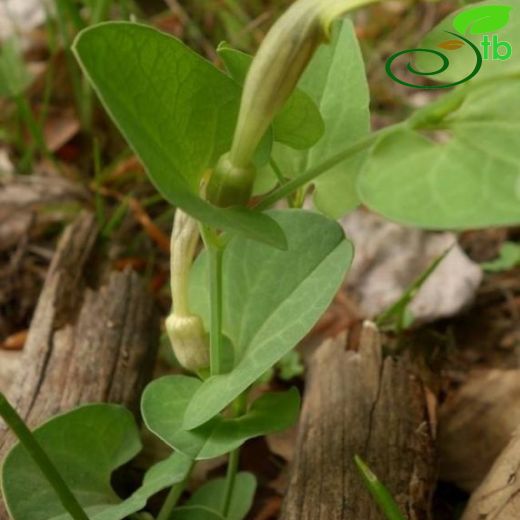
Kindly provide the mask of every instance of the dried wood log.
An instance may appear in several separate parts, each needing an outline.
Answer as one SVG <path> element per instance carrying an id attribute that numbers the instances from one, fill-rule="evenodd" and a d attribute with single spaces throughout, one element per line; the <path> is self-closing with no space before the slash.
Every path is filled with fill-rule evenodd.
<path id="1" fill-rule="evenodd" d="M 450 396 L 440 409 L 439 418 L 438 445 L 440 473 L 441 480 L 455 483 L 458 487 L 471 493 L 481 484 L 497 458 L 510 441 L 512 435 L 520 423 L 520 370 L 485 369 L 472 371 L 463 386 Z"/>
<path id="2" fill-rule="evenodd" d="M 383 359 L 380 336 L 373 323 L 363 325 L 358 351 L 345 350 L 346 336 L 325 342 L 316 352 L 309 363 L 306 392 L 300 425 L 296 455 L 291 472 L 291 478 L 281 518 L 287 520 L 381 520 L 383 517 L 362 483 L 353 462 L 354 456 L 359 454 L 387 486 L 408 518 L 412 520 L 424 520 L 429 518 L 429 501 L 434 481 L 432 435 L 427 415 L 422 384 L 410 373 L 405 360 Z"/>
<path id="3" fill-rule="evenodd" d="M 520 516 L 520 428 L 513 436 L 510 442 L 497 459 L 485 479 L 472 495 L 461 520 L 518 520 Z M 478 452 L 474 455 L 478 458 Z"/>
<path id="4" fill-rule="evenodd" d="M 63 220 L 63 212 L 58 211 L 60 204 L 77 203 L 88 200 L 88 193 L 80 184 L 58 177 L 47 177 L 36 175 L 24 176 L 20 175 L 0 176 L 0 251 L 5 251 L 16 246 L 22 238 L 28 234 L 31 228 L 45 228 L 48 223 Z M 38 209 L 50 204 L 56 208 L 51 212 L 37 211 Z"/>
<path id="5" fill-rule="evenodd" d="M 94 262 L 93 257 L 97 228 L 92 215 L 82 214 L 65 232 L 59 244 L 48 273 L 31 325 L 23 356 L 22 368 L 17 375 L 7 393 L 11 402 L 32 428 L 51 416 L 83 403 L 103 401 L 121 403 L 135 410 L 143 387 L 152 374 L 158 340 L 159 326 L 152 299 L 135 273 L 129 272 L 108 274 L 105 281 L 96 289 L 88 286 L 100 274 L 95 271 L 100 262 Z M 0 461 L 4 458 L 15 439 L 0 422 Z M 0 520 L 9 518 L 0 500 Z"/>

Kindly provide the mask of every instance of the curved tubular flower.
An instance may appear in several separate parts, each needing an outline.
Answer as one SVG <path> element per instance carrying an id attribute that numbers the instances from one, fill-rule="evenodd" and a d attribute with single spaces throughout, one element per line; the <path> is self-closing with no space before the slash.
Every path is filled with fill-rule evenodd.
<path id="1" fill-rule="evenodd" d="M 281 109 L 295 88 L 300 78 L 319 45 L 329 39 L 331 24 L 336 17 L 358 7 L 378 0 L 298 0 L 275 23 L 263 41 L 252 63 L 245 82 L 238 120 L 230 153 L 221 159 L 210 180 L 207 189 L 207 199 L 217 206 L 237 205 L 246 203 L 251 194 L 255 174 L 252 158 L 260 141 L 274 118 Z"/>
<path id="2" fill-rule="evenodd" d="M 238 121 L 230 155 L 230 161 L 234 166 L 242 168 L 248 166 L 259 142 L 274 118 L 294 90 L 300 78 L 319 45 L 329 39 L 331 24 L 336 17 L 358 7 L 376 0 L 299 0 L 275 23 L 265 38 L 254 59 L 245 82 Z"/>
<path id="3" fill-rule="evenodd" d="M 209 366 L 209 340 L 200 317 L 191 313 L 188 300 L 188 282 L 190 269 L 192 264 L 199 236 L 198 222 L 177 208 L 172 234 L 171 247 L 171 286 L 173 305 L 173 310 L 166 320 L 166 328 L 169 338 L 178 361 L 184 368 L 196 372 Z"/>

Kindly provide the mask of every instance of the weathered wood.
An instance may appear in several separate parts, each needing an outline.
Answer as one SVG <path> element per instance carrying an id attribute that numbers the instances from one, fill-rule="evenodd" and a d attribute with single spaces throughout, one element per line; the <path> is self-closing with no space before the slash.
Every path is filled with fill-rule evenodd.
<path id="1" fill-rule="evenodd" d="M 440 409 L 439 418 L 438 444 L 440 479 L 447 482 L 452 482 L 469 493 L 473 492 L 483 481 L 497 458 L 508 444 L 513 434 L 520 423 L 520 370 L 480 369 L 469 373 L 466 381 L 456 392 L 452 393 Z M 520 462 L 520 448 L 517 457 Z"/>
<path id="2" fill-rule="evenodd" d="M 84 213 L 65 232 L 59 244 L 48 273 L 31 325 L 25 348 L 22 366 L 8 392 L 8 398 L 29 425 L 34 427 L 51 416 L 83 403 L 100 401 L 122 403 L 135 410 L 144 385 L 151 376 L 158 343 L 159 324 L 152 299 L 135 273 L 109 273 L 97 289 L 90 286 L 99 274 L 93 256 L 97 230 L 93 217 Z M 15 439 L 0 423 L 0 460 L 2 460 Z M 0 520 L 9 518 L 0 501 Z"/>
<path id="3" fill-rule="evenodd" d="M 474 492 L 463 515 L 462 520 L 518 520 L 520 516 L 520 429 L 517 429 L 510 442 L 497 459 L 483 482 Z M 478 453 L 474 453 L 477 458 Z"/>
<path id="4" fill-rule="evenodd" d="M 429 501 L 434 480 L 432 438 L 426 411 L 423 386 L 408 370 L 406 360 L 383 359 L 379 333 L 373 324 L 367 323 L 363 326 L 358 351 L 346 350 L 346 335 L 326 342 L 317 350 L 309 363 L 305 398 L 300 425 L 296 456 L 292 467 L 290 483 L 281 518 L 287 520 L 379 520 L 384 519 L 362 483 L 353 461 L 355 454 L 360 455 L 387 486 L 410 520 L 424 520 L 429 518 Z"/>

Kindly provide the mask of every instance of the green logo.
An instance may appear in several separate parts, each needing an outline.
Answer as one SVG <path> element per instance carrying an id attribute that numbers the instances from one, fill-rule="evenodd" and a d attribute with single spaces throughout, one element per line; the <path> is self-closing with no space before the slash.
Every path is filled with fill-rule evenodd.
<path id="1" fill-rule="evenodd" d="M 419 71 L 409 62 L 406 67 L 410 73 L 420 76 L 432 76 L 440 74 L 448 69 L 450 62 L 448 57 L 441 51 L 427 48 L 407 49 L 394 54 L 386 61 L 386 71 L 390 78 L 399 83 L 408 87 L 422 89 L 440 89 L 453 87 L 468 81 L 479 73 L 484 60 L 498 60 L 502 61 L 509 60 L 512 56 L 512 46 L 508 41 L 499 41 L 499 37 L 496 33 L 490 38 L 490 33 L 494 33 L 503 27 L 508 24 L 511 7 L 507 6 L 482 6 L 465 10 L 453 18 L 453 26 L 456 32 L 450 31 L 444 31 L 454 38 L 447 39 L 436 45 L 445 51 L 455 51 L 467 45 L 475 53 L 475 65 L 472 71 L 461 80 L 448 84 L 429 86 L 416 85 L 400 79 L 395 74 L 392 69 L 393 62 L 401 56 L 412 53 L 427 53 L 435 55 L 441 59 L 441 65 L 436 70 L 428 72 Z M 465 36 L 482 35 L 482 39 L 479 46 Z"/>

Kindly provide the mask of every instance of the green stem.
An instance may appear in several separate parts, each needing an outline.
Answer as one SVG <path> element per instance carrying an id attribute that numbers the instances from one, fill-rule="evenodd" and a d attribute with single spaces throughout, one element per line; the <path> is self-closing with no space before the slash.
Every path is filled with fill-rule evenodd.
<path id="1" fill-rule="evenodd" d="M 336 154 L 322 163 L 295 178 L 281 186 L 263 199 L 255 208 L 261 211 L 267 209 L 283 198 L 287 197 L 292 193 L 298 189 L 345 160 L 362 151 L 368 148 L 378 139 L 386 134 L 394 131 L 398 128 L 408 126 L 408 122 L 404 122 L 391 126 L 370 134 L 355 143 L 344 150 Z"/>
<path id="2" fill-rule="evenodd" d="M 211 308 L 210 317 L 210 372 L 212 376 L 220 374 L 221 370 L 220 361 L 222 346 L 222 265 L 223 249 L 219 244 L 211 240 L 207 243 L 209 258 L 210 282 L 210 304 Z"/>
<path id="3" fill-rule="evenodd" d="M 177 483 L 172 486 L 158 515 L 156 520 L 168 520 L 172 517 L 172 513 L 180 498 L 183 492 L 190 474 L 194 466 L 193 463 L 186 476 L 182 481 Z"/>
<path id="4" fill-rule="evenodd" d="M 26 131 L 28 127 L 25 110 L 24 103 L 21 96 L 16 96 L 14 100 L 17 107 L 17 145 L 22 154 L 18 167 L 22 173 L 29 173 L 33 165 L 36 146 L 33 138 L 30 143 L 26 143 Z M 29 128 L 29 134 L 33 134 Z"/>
<path id="5" fill-rule="evenodd" d="M 246 24 L 250 22 L 249 17 L 246 12 L 239 4 L 239 3 L 234 0 L 224 0 L 224 3 L 230 12 L 242 23 Z"/>
<path id="6" fill-rule="evenodd" d="M 24 422 L 2 393 L 0 393 L 0 415 L 16 435 L 23 446 L 42 472 L 45 477 L 56 493 L 65 510 L 69 513 L 74 520 L 89 520 L 87 515 L 58 471 L 48 456 Z"/>
<path id="7" fill-rule="evenodd" d="M 92 123 L 92 111 L 93 97 L 92 90 L 86 78 L 81 77 L 80 70 L 75 61 L 71 48 L 73 37 L 70 32 L 68 22 L 71 20 L 75 30 L 79 32 L 85 25 L 77 8 L 72 0 L 55 0 L 56 12 L 59 29 L 61 33 L 67 67 L 70 76 L 78 114 L 84 131 L 90 134 Z"/>
<path id="8" fill-rule="evenodd" d="M 240 448 L 237 449 L 230 452 L 228 462 L 226 478 L 226 482 L 222 507 L 222 517 L 227 518 L 233 497 L 234 488 L 239 464 Z M 247 402 L 248 392 L 246 391 L 235 400 L 233 408 L 235 417 L 239 417 L 245 413 L 247 408 Z"/>
<path id="9" fill-rule="evenodd" d="M 240 453 L 240 448 L 238 448 L 229 453 L 229 456 L 227 469 L 225 490 L 223 499 L 222 510 L 222 517 L 227 518 L 233 497 L 233 493 L 238 469 Z"/>

